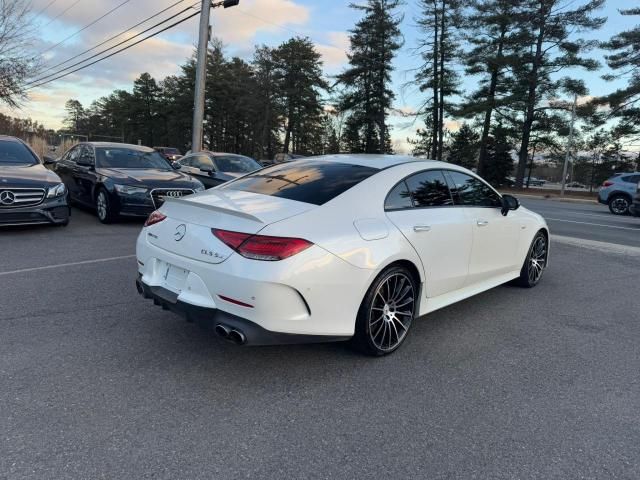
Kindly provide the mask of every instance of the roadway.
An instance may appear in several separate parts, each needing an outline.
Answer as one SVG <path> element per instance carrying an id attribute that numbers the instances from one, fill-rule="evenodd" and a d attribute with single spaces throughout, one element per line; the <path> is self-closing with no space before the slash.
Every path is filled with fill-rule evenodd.
<path id="1" fill-rule="evenodd" d="M 547 221 L 552 234 L 569 237 L 635 247 L 640 247 L 640 217 L 624 216 L 617 216 L 610 213 L 607 206 L 595 203 L 543 199 L 525 196 L 519 196 L 520 200 L 523 206 L 542 215 Z"/>
<path id="2" fill-rule="evenodd" d="M 378 359 L 362 357 L 343 344 L 237 348 L 141 298 L 135 291 L 135 240 L 141 222 L 102 226 L 92 215 L 76 210 L 68 228 L 12 229 L 0 234 L 0 479 L 122 478 L 255 479 L 361 479 L 376 478 L 437 479 L 640 478 L 640 389 L 638 257 L 554 243 L 552 261 L 539 286 L 530 290 L 504 285 L 417 320 L 404 346 L 393 355 Z M 597 207 L 524 199 L 525 204 L 554 218 L 579 219 Z M 550 220 L 551 228 L 565 235 L 587 236 L 581 225 Z M 606 217 L 597 224 L 631 221 Z"/>

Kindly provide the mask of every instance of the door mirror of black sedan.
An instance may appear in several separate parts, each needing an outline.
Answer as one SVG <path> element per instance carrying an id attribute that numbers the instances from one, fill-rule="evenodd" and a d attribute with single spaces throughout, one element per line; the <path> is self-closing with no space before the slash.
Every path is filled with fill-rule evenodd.
<path id="1" fill-rule="evenodd" d="M 43 157 L 43 164 L 48 166 L 50 165 L 54 165 L 56 162 L 55 158 L 46 155 L 44 156 Z"/>
<path id="2" fill-rule="evenodd" d="M 172 162 L 174 163 L 171 163 L 172 168 L 176 170 L 180 170 L 182 167 L 182 165 L 181 164 L 177 162 Z"/>
<path id="3" fill-rule="evenodd" d="M 502 196 L 502 209 L 501 211 L 503 216 L 506 216 L 510 210 L 516 210 L 520 207 L 520 203 L 518 199 L 511 195 L 506 194 Z"/>
<path id="4" fill-rule="evenodd" d="M 200 171 L 209 174 L 209 176 L 215 176 L 215 173 L 213 167 L 208 165 L 206 165 L 200 167 Z"/>
<path id="5" fill-rule="evenodd" d="M 91 168 L 94 167 L 94 162 L 92 158 L 91 157 L 83 156 L 84 157 L 80 157 L 77 161 L 77 165 L 87 167 Z"/>

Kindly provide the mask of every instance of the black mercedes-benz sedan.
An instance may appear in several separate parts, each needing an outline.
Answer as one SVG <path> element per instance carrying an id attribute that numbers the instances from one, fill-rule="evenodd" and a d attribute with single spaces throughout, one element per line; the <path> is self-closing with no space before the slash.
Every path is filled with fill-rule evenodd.
<path id="1" fill-rule="evenodd" d="M 146 216 L 159 207 L 167 197 L 180 197 L 204 190 L 202 183 L 188 175 L 179 171 L 179 167 L 172 167 L 162 155 L 151 148 L 126 144 L 99 142 L 84 142 L 71 148 L 56 163 L 55 169 L 68 189 L 71 202 L 95 208 L 99 220 L 103 223 L 109 223 L 121 216 Z"/>
<path id="2" fill-rule="evenodd" d="M 69 221 L 70 211 L 67 201 L 67 190 L 58 175 L 46 168 L 43 163 L 27 144 L 18 138 L 6 136 L 0 136 L 0 226 L 8 226 L 46 224 L 67 225 Z"/>

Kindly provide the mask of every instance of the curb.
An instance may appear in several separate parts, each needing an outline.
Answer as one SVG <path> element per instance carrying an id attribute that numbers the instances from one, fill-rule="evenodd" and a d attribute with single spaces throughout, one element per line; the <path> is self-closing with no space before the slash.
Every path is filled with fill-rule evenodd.
<path id="1" fill-rule="evenodd" d="M 572 203 L 597 204 L 598 204 L 597 200 L 585 199 L 581 199 L 564 197 L 548 196 L 539 195 L 519 194 L 513 194 L 517 197 L 530 198 L 544 200 L 551 200 Z"/>
<path id="2" fill-rule="evenodd" d="M 574 237 L 570 237 L 551 234 L 551 238 L 552 242 L 556 242 L 561 244 L 588 249 L 610 254 L 627 255 L 627 256 L 640 257 L 640 247 L 629 246 L 618 244 L 578 238 Z"/>

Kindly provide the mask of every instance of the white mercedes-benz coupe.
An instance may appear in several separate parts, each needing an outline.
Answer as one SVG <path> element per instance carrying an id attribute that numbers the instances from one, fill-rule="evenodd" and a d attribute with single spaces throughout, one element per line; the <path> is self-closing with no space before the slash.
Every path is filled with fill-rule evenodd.
<path id="1" fill-rule="evenodd" d="M 527 288 L 537 285 L 546 267 L 549 253 L 549 230 L 542 217 L 521 207 L 515 197 L 500 194 L 475 174 L 453 164 L 389 155 L 335 155 L 309 158 L 268 167 L 206 191 L 182 198 L 169 199 L 149 217 L 137 241 L 138 292 L 164 308 L 179 312 L 189 320 L 211 323 L 217 334 L 237 344 L 258 345 L 343 340 L 351 339 L 361 351 L 374 355 L 389 354 L 403 343 L 415 318 L 512 280 Z"/>

